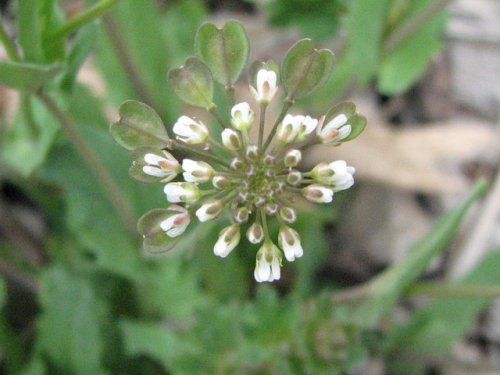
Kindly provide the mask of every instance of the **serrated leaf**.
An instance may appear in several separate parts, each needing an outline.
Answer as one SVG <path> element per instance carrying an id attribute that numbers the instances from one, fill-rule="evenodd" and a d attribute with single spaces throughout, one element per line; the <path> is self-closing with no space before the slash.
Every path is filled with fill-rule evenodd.
<path id="1" fill-rule="evenodd" d="M 334 54 L 328 49 L 317 50 L 310 39 L 304 39 L 297 42 L 286 54 L 283 64 L 282 74 L 284 87 L 288 97 L 292 99 L 298 99 L 310 94 L 314 91 L 319 88 L 329 79 L 333 69 L 334 61 Z"/>
<path id="2" fill-rule="evenodd" d="M 42 65 L 29 63 L 8 61 L 2 61 L 0 64 L 0 85 L 4 85 L 17 90 L 36 91 L 56 76 L 62 69 L 61 65 L 57 64 L 51 65 Z"/>
<path id="3" fill-rule="evenodd" d="M 486 191 L 486 183 L 482 181 L 476 184 L 472 192 L 464 203 L 441 218 L 428 235 L 420 242 L 413 247 L 405 259 L 390 268 L 372 280 L 368 285 L 369 294 L 367 299 L 353 311 L 353 317 L 355 321 L 364 326 L 374 326 L 388 310 L 392 309 L 397 300 L 408 286 L 425 270 L 435 255 L 445 247 L 458 230 L 461 222 L 473 202 Z"/>
<path id="4" fill-rule="evenodd" d="M 182 100 L 187 103 L 194 106 L 208 108 L 213 105 L 213 97 L 214 93 L 213 80 L 210 70 L 200 59 L 193 57 L 187 59 L 184 65 L 178 68 L 170 70 L 168 74 L 168 81 L 175 94 Z"/>
<path id="5" fill-rule="evenodd" d="M 153 109 L 145 104 L 137 101 L 130 100 L 123 103 L 119 110 L 120 119 L 111 125 L 110 130 L 113 137 L 120 145 L 127 149 L 132 150 L 137 148 L 146 146 L 150 147 L 165 148 L 168 141 L 168 135 L 161 119 Z"/>
<path id="6" fill-rule="evenodd" d="M 236 82 L 245 66 L 249 53 L 249 44 L 247 35 L 242 25 L 235 21 L 228 21 L 222 29 L 218 28 L 213 24 L 209 23 L 202 25 L 199 29 L 196 36 L 195 45 L 196 50 L 201 59 L 209 66 L 215 80 L 227 87 L 231 87 Z"/>

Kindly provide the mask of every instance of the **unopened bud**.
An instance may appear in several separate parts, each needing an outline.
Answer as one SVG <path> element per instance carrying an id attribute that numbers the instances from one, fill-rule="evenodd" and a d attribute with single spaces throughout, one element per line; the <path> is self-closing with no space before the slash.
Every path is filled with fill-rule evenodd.
<path id="1" fill-rule="evenodd" d="M 243 170 L 245 166 L 244 162 L 240 159 L 239 158 L 235 158 L 231 161 L 230 165 L 231 169 L 232 169 L 236 171 L 243 171 Z"/>
<path id="2" fill-rule="evenodd" d="M 231 184 L 229 180 L 229 179 L 224 176 L 220 175 L 215 175 L 212 180 L 212 184 L 216 189 L 221 190 L 229 188 Z"/>
<path id="3" fill-rule="evenodd" d="M 302 157 L 302 155 L 300 151 L 296 149 L 292 149 L 286 152 L 284 159 L 284 163 L 286 167 L 293 167 L 297 166 L 300 162 Z"/>
<path id="4" fill-rule="evenodd" d="M 224 205 L 222 201 L 218 200 L 212 200 L 214 201 L 209 201 L 203 204 L 196 212 L 196 216 L 198 217 L 199 221 L 204 222 L 213 219 L 219 215 L 222 211 L 224 207 Z"/>
<path id="5" fill-rule="evenodd" d="M 240 238 L 240 229 L 239 225 L 233 224 L 221 230 L 219 234 L 219 238 L 214 247 L 214 254 L 217 256 L 224 257 L 228 256 L 231 251 L 238 245 Z"/>
<path id="6" fill-rule="evenodd" d="M 277 203 L 271 202 L 273 203 L 267 203 L 264 208 L 265 213 L 269 216 L 273 216 L 277 214 L 279 207 Z"/>
<path id="7" fill-rule="evenodd" d="M 226 128 L 227 129 L 224 129 L 221 135 L 223 145 L 230 150 L 235 151 L 241 150 L 242 144 L 241 138 L 238 132 L 234 130 Z"/>
<path id="8" fill-rule="evenodd" d="M 244 207 L 241 207 L 234 211 L 233 216 L 233 217 L 236 222 L 236 223 L 241 224 L 248 222 L 249 212 L 248 208 Z"/>
<path id="9" fill-rule="evenodd" d="M 290 171 L 286 178 L 287 183 L 294 186 L 298 185 L 302 180 L 302 173 L 297 170 L 293 170 L 291 171 Z"/>
<path id="10" fill-rule="evenodd" d="M 296 213 L 294 209 L 289 207 L 281 207 L 280 211 L 279 212 L 280 217 L 286 222 L 289 223 L 291 223 L 295 222 L 296 218 Z"/>
<path id="11" fill-rule="evenodd" d="M 256 161 L 259 155 L 257 146 L 253 145 L 249 145 L 246 150 L 246 158 L 251 161 Z"/>
<path id="12" fill-rule="evenodd" d="M 248 240 L 253 244 L 257 244 L 261 242 L 264 238 L 264 234 L 262 226 L 258 223 L 256 222 L 250 226 L 246 234 Z"/>

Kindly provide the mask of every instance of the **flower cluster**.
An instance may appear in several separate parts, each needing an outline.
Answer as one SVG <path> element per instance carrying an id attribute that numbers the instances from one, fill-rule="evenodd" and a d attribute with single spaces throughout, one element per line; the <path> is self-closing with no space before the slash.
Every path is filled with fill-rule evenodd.
<path id="1" fill-rule="evenodd" d="M 334 53 L 325 49 L 317 49 L 309 38 L 299 41 L 287 52 L 281 68 L 273 61 L 255 61 L 249 69 L 250 90 L 255 100 L 254 108 L 248 102 L 234 103 L 234 85 L 243 71 L 249 54 L 248 38 L 242 26 L 235 21 L 230 21 L 221 28 L 209 23 L 201 26 L 197 34 L 195 45 L 199 58 L 190 56 L 181 67 L 169 71 L 168 80 L 173 92 L 186 103 L 206 109 L 221 127 L 220 134 L 214 134 L 213 130 L 200 120 L 186 116 L 179 117 L 172 128 L 175 138 L 170 138 L 161 119 L 153 109 L 142 103 L 127 100 L 120 108 L 120 120 L 111 125 L 111 133 L 118 143 L 132 151 L 133 163 L 129 173 L 141 182 L 162 182 L 170 207 L 153 209 L 142 216 L 138 223 L 138 230 L 143 236 L 144 249 L 153 252 L 166 251 L 174 246 L 193 220 L 204 222 L 224 216 L 229 217 L 229 224 L 221 230 L 213 249 L 215 256 L 228 257 L 244 237 L 252 244 L 261 244 L 256 254 L 255 279 L 259 282 L 279 280 L 283 258 L 290 262 L 304 255 L 300 234 L 292 227 L 297 218 L 296 207 L 297 198 L 316 203 L 330 203 L 335 193 L 353 186 L 355 169 L 342 160 L 320 163 L 307 172 L 301 168 L 303 153 L 307 148 L 317 145 L 335 146 L 359 136 L 366 124 L 366 119 L 357 113 L 354 103 L 344 102 L 332 107 L 325 115 L 319 118 L 289 113 L 295 101 L 312 93 L 327 81 L 333 69 Z M 214 102 L 214 82 L 221 83 L 233 104 L 228 122 Z M 282 92 L 282 111 L 266 128 L 266 109 Z M 269 230 L 271 221 L 279 227 L 277 238 L 273 238 Z M 258 136 L 251 138 L 249 129 L 256 126 Z M 186 155 L 181 161 L 177 159 L 179 154 Z"/>
<path id="2" fill-rule="evenodd" d="M 355 169 L 342 160 L 319 164 L 307 172 L 300 171 L 299 166 L 302 159 L 302 149 L 316 144 L 337 145 L 351 134 L 350 114 L 340 110 L 326 122 L 324 116 L 319 120 L 307 116 L 286 114 L 276 127 L 274 146 L 269 150 L 270 140 L 264 144 L 262 137 L 256 144 L 250 140 L 249 129 L 255 122 L 256 116 L 249 103 L 243 102 L 232 106 L 230 125 L 221 131 L 221 144 L 212 138 L 206 125 L 200 121 L 186 116 L 181 116 L 172 128 L 177 140 L 171 143 L 171 148 L 182 146 L 182 150 L 191 150 L 199 159 L 184 159 L 181 164 L 166 150 L 144 153 L 140 162 L 143 173 L 167 183 L 164 188 L 167 200 L 172 204 L 160 224 L 163 235 L 173 238 L 181 235 L 195 216 L 201 222 L 216 219 L 224 212 L 229 212 L 231 223 L 221 231 L 213 250 L 216 256 L 227 257 L 237 246 L 244 236 L 253 244 L 262 244 L 256 255 L 255 279 L 259 282 L 279 280 L 283 256 L 290 262 L 304 255 L 300 235 L 291 226 L 296 220 L 295 200 L 298 195 L 314 203 L 330 203 L 335 192 L 347 189 L 353 185 Z M 250 87 L 257 103 L 267 105 L 274 97 L 278 90 L 276 73 L 262 68 L 257 74 L 256 87 Z M 277 246 L 270 236 L 268 226 L 269 220 L 277 220 L 279 227 Z M 182 173 L 183 181 L 169 182 Z M 222 159 L 221 154 L 228 155 L 229 159 Z"/>

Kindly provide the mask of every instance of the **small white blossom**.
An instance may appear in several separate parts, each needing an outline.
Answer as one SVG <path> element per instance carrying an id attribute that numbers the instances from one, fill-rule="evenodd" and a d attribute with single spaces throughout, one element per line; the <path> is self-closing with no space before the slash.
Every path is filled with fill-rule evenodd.
<path id="1" fill-rule="evenodd" d="M 257 244 L 261 242 L 264 238 L 264 232 L 262 227 L 259 223 L 255 222 L 257 223 L 252 224 L 247 231 L 246 235 L 248 240 L 253 244 Z"/>
<path id="2" fill-rule="evenodd" d="M 170 237 L 176 237 L 182 234 L 190 223 L 190 216 L 185 208 L 177 205 L 171 205 L 168 209 L 175 213 L 160 223 L 160 228 Z"/>
<path id="3" fill-rule="evenodd" d="M 314 119 L 309 116 L 305 116 L 297 131 L 297 135 L 295 140 L 296 142 L 300 142 L 306 140 L 309 135 L 316 129 L 318 123 L 318 119 Z"/>
<path id="4" fill-rule="evenodd" d="M 200 208 L 196 211 L 196 215 L 200 222 L 204 222 L 215 218 L 221 213 L 224 208 L 224 203 L 219 200 L 212 200 L 202 204 Z"/>
<path id="5" fill-rule="evenodd" d="M 318 129 L 318 136 L 320 140 L 323 144 L 328 145 L 335 144 L 344 139 L 350 135 L 352 129 L 351 125 L 347 124 L 348 120 L 347 116 L 344 114 L 340 114 L 336 116 L 325 125 Z"/>
<path id="6" fill-rule="evenodd" d="M 208 163 L 201 161 L 196 161 L 189 159 L 184 159 L 182 163 L 182 168 L 184 171 L 183 176 L 185 181 L 190 182 L 194 182 L 201 183 L 210 181 L 214 173 L 213 169 Z"/>
<path id="7" fill-rule="evenodd" d="M 303 253 L 303 248 L 302 248 L 299 234 L 293 229 L 287 226 L 281 226 L 278 237 L 278 242 L 280 247 L 283 251 L 287 260 L 291 262 L 298 258 L 302 257 Z"/>
<path id="8" fill-rule="evenodd" d="M 161 156 L 153 153 L 146 153 L 143 158 L 146 165 L 142 166 L 142 171 L 146 174 L 152 176 L 162 178 L 161 182 L 168 182 L 175 178 L 179 172 L 180 166 L 178 162 L 169 152 L 165 151 L 160 152 L 165 156 Z"/>
<path id="9" fill-rule="evenodd" d="M 272 100 L 276 93 L 278 88 L 277 85 L 277 76 L 275 72 L 271 70 L 262 69 L 258 71 L 256 79 L 256 88 L 250 87 L 252 93 L 254 97 L 259 103 L 263 103 L 267 104 Z"/>
<path id="10" fill-rule="evenodd" d="M 333 194 L 334 194 L 333 190 L 324 186 L 317 184 L 312 184 L 302 189 L 303 196 L 308 200 L 317 203 L 330 203 L 333 199 Z"/>
<path id="11" fill-rule="evenodd" d="M 200 198 L 201 194 L 198 187 L 195 184 L 187 182 L 172 182 L 165 185 L 164 191 L 167 196 L 167 200 L 172 203 L 177 203 L 182 202 L 190 204 L 190 203 L 194 203 Z"/>
<path id="12" fill-rule="evenodd" d="M 287 114 L 279 126 L 277 132 L 277 137 L 280 142 L 287 144 L 293 142 L 296 138 L 300 127 L 304 121 L 305 117 L 301 115 L 293 115 Z"/>
<path id="13" fill-rule="evenodd" d="M 177 136 L 177 138 L 188 144 L 200 144 L 205 142 L 208 138 L 209 133 L 207 127 L 200 121 L 196 121 L 187 116 L 181 116 L 174 125 L 173 131 Z"/>
<path id="14" fill-rule="evenodd" d="M 222 131 L 221 136 L 223 145 L 230 150 L 235 151 L 241 150 L 242 144 L 241 138 L 238 132 L 232 129 L 227 128 Z"/>
<path id="15" fill-rule="evenodd" d="M 347 163 L 343 160 L 338 160 L 328 164 L 326 163 L 319 163 L 311 172 L 311 174 L 316 181 L 331 186 L 332 190 L 335 192 L 350 188 L 354 183 L 353 175 L 355 172 L 355 168 L 347 165 Z"/>
<path id="16" fill-rule="evenodd" d="M 255 115 L 247 102 L 243 102 L 233 106 L 231 110 L 231 123 L 234 128 L 240 131 L 244 131 L 248 129 L 251 125 L 255 119 Z"/>
<path id="17" fill-rule="evenodd" d="M 280 250 L 271 242 L 265 242 L 262 246 L 257 253 L 256 258 L 256 266 L 254 272 L 254 277 L 257 282 L 271 282 L 275 280 L 279 280 L 281 273 L 281 262 L 282 256 Z"/>
<path id="18" fill-rule="evenodd" d="M 222 257 L 227 257 L 232 250 L 237 246 L 240 240 L 240 229 L 239 225 L 234 224 L 224 228 L 219 234 L 219 238 L 214 247 L 214 255 Z"/>

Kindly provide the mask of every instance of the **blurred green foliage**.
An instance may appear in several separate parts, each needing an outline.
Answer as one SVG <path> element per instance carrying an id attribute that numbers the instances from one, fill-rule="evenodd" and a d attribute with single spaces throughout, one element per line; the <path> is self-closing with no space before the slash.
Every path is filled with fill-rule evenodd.
<path id="1" fill-rule="evenodd" d="M 0 342 L 5 369 L 12 374 L 304 374 L 343 374 L 369 355 L 383 356 L 395 367 L 394 373 L 408 374 L 415 364 L 403 362 L 400 355 L 425 350 L 430 342 L 434 351 L 444 354 L 469 326 L 488 298 L 471 301 L 447 297 L 424 307 L 404 324 L 385 323 L 382 335 L 378 325 L 434 257 L 455 234 L 468 207 L 485 189 L 480 184 L 465 204 L 443 218 L 437 227 L 412 250 L 411 256 L 367 284 L 363 302 L 348 300 L 339 303 L 332 295 L 336 285 L 320 285 L 315 277 L 329 253 L 322 227 L 337 220 L 338 210 L 325 207 L 301 216 L 297 223 L 308 255 L 288 269 L 281 286 L 255 286 L 252 276 L 254 250 L 244 244 L 227 259 L 215 258 L 208 244 L 213 244 L 221 225 L 215 222 L 195 227 L 168 256 L 153 257 L 142 254 L 140 239 L 130 234 L 86 163 L 59 127 L 60 120 L 38 95 L 40 87 L 77 125 L 80 133 L 122 191 L 136 218 L 148 209 L 164 205 L 163 193 L 154 187 L 137 183 L 128 177 L 129 155 L 109 136 L 106 111 L 127 99 L 143 100 L 156 108 L 167 125 L 179 115 L 180 104 L 166 84 L 166 70 L 180 64 L 193 50 L 194 32 L 208 14 L 201 0 L 178 0 L 160 9 L 155 1 L 100 1 L 114 6 L 100 22 L 91 17 L 74 33 L 64 33 L 67 22 L 56 0 L 18 1 L 19 53 L 0 65 L 0 83 L 21 91 L 19 110 L 0 146 L 2 175 L 23 190 L 45 213 L 48 225 L 47 262 L 33 266 L 21 261 L 12 264 L 35 281 L 36 289 L 31 291 L 37 307 L 32 331 L 19 336 L 6 311 L 12 291 L 0 279 Z M 336 1 L 319 13 L 332 23 L 311 36 L 331 36 L 345 23 L 349 40 L 326 92 L 337 92 L 353 76 L 363 83 L 376 79 L 382 92 L 399 93 L 415 81 L 440 41 L 435 37 L 442 24 L 441 14 L 386 55 L 381 51 L 388 32 L 430 2 L 423 1 L 360 1 Z M 317 2 L 294 1 L 280 9 L 281 1 L 272 1 L 269 7 L 275 23 L 298 24 L 306 34 L 314 24 L 301 6 L 319 10 Z M 83 63 L 91 54 L 106 87 L 106 93 L 96 95 L 75 79 Z M 480 285 L 495 283 L 500 255 L 495 252 L 462 282 Z M 0 243 L 3 262 L 10 262 L 8 243 Z M 453 320 L 442 321 L 452 313 Z"/>

